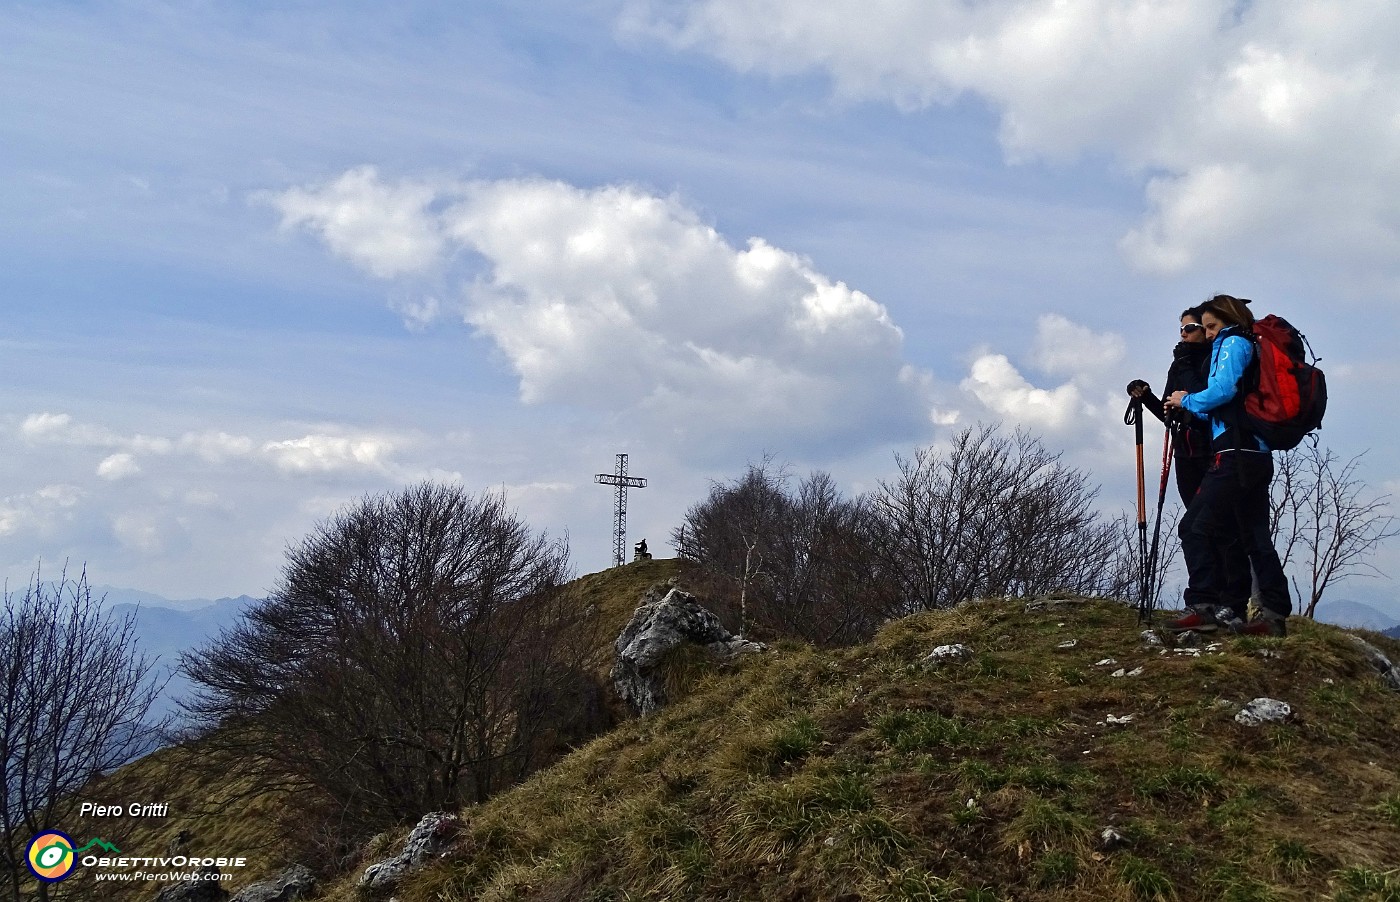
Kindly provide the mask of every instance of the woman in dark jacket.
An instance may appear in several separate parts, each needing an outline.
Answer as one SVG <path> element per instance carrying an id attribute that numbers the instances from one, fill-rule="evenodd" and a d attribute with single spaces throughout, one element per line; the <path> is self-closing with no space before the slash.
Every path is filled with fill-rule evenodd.
<path id="1" fill-rule="evenodd" d="M 1183 504 L 1188 504 L 1197 491 L 1211 462 L 1211 439 L 1209 426 L 1205 421 L 1181 415 L 1179 411 L 1165 411 L 1162 400 L 1153 394 L 1147 382 L 1135 379 L 1126 390 L 1172 431 L 1177 487 Z M 1173 360 L 1166 377 L 1163 397 L 1170 397 L 1176 390 L 1191 393 L 1203 390 L 1208 382 L 1211 346 L 1200 318 L 1201 308 L 1197 306 L 1183 311 L 1180 317 L 1180 340 L 1174 349 Z"/>

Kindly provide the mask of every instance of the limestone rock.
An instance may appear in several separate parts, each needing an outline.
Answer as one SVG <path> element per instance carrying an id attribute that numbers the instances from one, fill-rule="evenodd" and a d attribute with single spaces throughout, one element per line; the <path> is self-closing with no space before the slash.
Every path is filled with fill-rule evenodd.
<path id="1" fill-rule="evenodd" d="M 672 588 L 661 597 L 650 591 L 615 641 L 616 660 L 610 674 L 618 695 L 644 717 L 667 704 L 663 681 L 656 669 L 667 653 L 678 646 L 688 643 L 700 645 L 714 658 L 728 660 L 740 655 L 765 651 L 767 646 L 728 632 L 714 614 L 701 606 L 693 596 L 678 588 Z"/>
<path id="2" fill-rule="evenodd" d="M 445 812 L 433 812 L 424 816 L 410 833 L 400 854 L 369 866 L 360 880 L 360 886 L 369 889 L 386 889 L 397 885 L 405 875 L 419 868 L 444 851 L 460 827 L 460 821 L 455 815 Z"/>
<path id="3" fill-rule="evenodd" d="M 218 880 L 219 871 L 218 867 L 207 867 L 200 870 L 197 879 L 167 886 L 160 891 L 156 898 L 156 902 L 224 902 L 230 898 L 228 892 L 222 888 Z"/>
<path id="4" fill-rule="evenodd" d="M 229 902 L 296 902 L 310 897 L 316 887 L 316 878 L 309 868 L 298 864 L 271 878 L 253 883 L 238 892 Z"/>
<path id="5" fill-rule="evenodd" d="M 972 656 L 973 651 L 970 647 L 963 644 L 951 644 L 936 647 L 925 659 L 925 663 L 932 665 L 968 659 Z"/>
<path id="6" fill-rule="evenodd" d="M 1260 697 L 1252 700 L 1234 716 L 1236 722 L 1246 726 L 1258 726 L 1268 723 L 1277 723 L 1288 719 L 1292 713 L 1291 707 L 1288 703 L 1278 700 L 1265 697 Z"/>
<path id="7" fill-rule="evenodd" d="M 1380 649 L 1358 636 L 1348 634 L 1348 638 L 1360 647 L 1368 659 L 1379 672 L 1384 682 L 1393 689 L 1400 690 L 1400 669 Z"/>

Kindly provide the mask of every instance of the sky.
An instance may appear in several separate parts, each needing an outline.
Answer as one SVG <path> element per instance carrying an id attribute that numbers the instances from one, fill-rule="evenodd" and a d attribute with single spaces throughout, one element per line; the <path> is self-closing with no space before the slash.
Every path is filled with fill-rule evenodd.
<path id="1" fill-rule="evenodd" d="M 771 454 L 798 476 L 822 468 L 852 495 L 896 473 L 895 459 L 984 421 L 1028 429 L 1091 478 L 1109 515 L 1134 504 L 1132 431 L 1121 424 L 1128 379 L 1162 383 L 1181 309 L 1221 292 L 1250 297 L 1306 332 L 1328 375 L 1331 402 L 1322 441 L 1344 459 L 1364 453 L 1359 473 L 1376 496 L 1400 487 L 1397 328 L 1400 269 L 1400 6 L 1383 1 L 1055 0 L 750 0 L 335 3 L 66 2 L 0 2 L 0 569 L 12 588 L 35 572 L 86 566 L 91 581 L 182 598 L 264 594 L 275 586 L 287 549 L 348 503 L 430 478 L 500 492 L 536 528 L 567 539 L 580 574 L 611 564 L 613 493 L 593 480 L 623 454 L 648 487 L 629 492 L 628 535 L 669 556 L 671 531 L 712 486 Z M 1384 577 L 1332 589 L 1398 605 L 1394 581 Z M 1400 551 L 1384 548 L 1377 563 L 1400 576 Z"/>

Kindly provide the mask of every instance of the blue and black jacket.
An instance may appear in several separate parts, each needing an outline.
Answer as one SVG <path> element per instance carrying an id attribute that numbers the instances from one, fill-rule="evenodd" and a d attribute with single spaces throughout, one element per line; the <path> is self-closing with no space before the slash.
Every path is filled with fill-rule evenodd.
<path id="1" fill-rule="evenodd" d="M 1207 386 L 1200 391 L 1186 395 L 1182 402 L 1182 408 L 1202 419 L 1209 419 L 1213 451 L 1246 450 L 1269 451 L 1268 446 L 1256 436 L 1243 430 L 1238 424 L 1243 397 L 1242 387 L 1255 360 L 1256 352 L 1253 341 L 1236 325 L 1221 330 L 1213 341 Z"/>

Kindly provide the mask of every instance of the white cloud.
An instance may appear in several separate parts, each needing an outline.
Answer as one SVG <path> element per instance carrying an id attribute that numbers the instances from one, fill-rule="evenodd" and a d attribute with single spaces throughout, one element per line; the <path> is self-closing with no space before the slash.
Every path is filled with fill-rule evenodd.
<path id="1" fill-rule="evenodd" d="M 415 478 L 406 471 L 398 472 L 392 458 L 403 442 L 391 436 L 345 430 L 309 433 L 298 437 L 262 440 L 217 430 L 184 433 L 178 438 L 137 434 L 126 437 L 104 426 L 76 422 L 69 414 L 30 414 L 20 426 L 21 435 L 32 442 L 50 442 L 97 449 L 124 448 L 103 458 L 96 467 L 96 475 L 113 482 L 142 472 L 135 453 L 182 456 L 215 465 L 246 459 L 270 465 L 285 473 L 327 473 L 357 468 L 388 472 Z"/>
<path id="2" fill-rule="evenodd" d="M 782 76 L 810 71 L 825 72 L 838 99 L 888 101 L 910 111 L 972 93 L 1000 110 L 1002 147 L 1012 161 L 1035 157 L 1063 160 L 1088 152 L 1112 154 L 1129 170 L 1147 175 L 1147 215 L 1120 243 L 1125 255 L 1145 271 L 1178 272 L 1199 262 L 1228 260 L 1250 242 L 1330 259 L 1340 254 L 1388 263 L 1400 249 L 1400 80 L 1400 5 L 1377 0 L 1241 3 L 1236 0 L 1083 0 L 1069 4 L 1060 0 L 892 0 L 873 5 L 855 0 L 701 0 L 679 3 L 633 0 L 622 20 L 622 31 L 713 55 L 737 69 Z"/>
<path id="3" fill-rule="evenodd" d="M 964 394 L 958 406 L 980 407 L 993 418 L 1043 433 L 1057 433 L 1060 440 L 1102 427 L 1104 406 L 1102 396 L 1108 372 L 1116 373 L 1126 356 L 1124 338 L 1114 333 L 1098 333 L 1057 313 L 1040 316 L 1028 359 L 1040 372 L 1065 380 L 1052 387 L 1038 387 L 1022 373 L 1007 354 L 986 347 L 975 352 L 967 375 L 958 386 Z M 955 422 L 956 416 L 943 418 Z"/>
<path id="4" fill-rule="evenodd" d="M 86 494 L 77 486 L 66 483 L 56 483 L 44 486 L 31 493 L 10 496 L 0 500 L 0 536 L 9 536 L 21 533 L 32 534 L 41 534 L 53 527 L 60 519 L 70 515 L 63 512 L 76 507 Z"/>
<path id="5" fill-rule="evenodd" d="M 353 468 L 383 468 L 394 449 L 394 444 L 386 439 L 366 436 L 352 437 L 317 434 L 311 434 L 299 438 L 265 443 L 260 450 L 282 471 L 293 473 L 329 472 Z"/>
<path id="6" fill-rule="evenodd" d="M 140 473 L 140 468 L 132 454 L 122 452 L 108 456 L 99 463 L 96 471 L 98 476 L 109 481 L 117 481 Z"/>
<path id="7" fill-rule="evenodd" d="M 366 166 L 348 171 L 332 183 L 314 190 L 292 189 L 284 192 L 259 194 L 256 199 L 272 204 L 282 215 L 283 228 L 306 227 L 318 232 L 333 250 L 380 277 L 387 278 L 424 269 L 436 260 L 443 249 L 443 239 L 429 207 L 436 190 L 427 185 L 404 182 L 392 186 L 379 180 L 375 168 Z"/>
<path id="8" fill-rule="evenodd" d="M 1041 370 L 1052 375 L 1091 376 L 1122 361 L 1126 352 L 1125 343 L 1121 336 L 1110 333 L 1099 334 L 1058 314 L 1046 314 L 1038 318 L 1036 337 L 1032 351 L 1032 359 Z"/>
<path id="9" fill-rule="evenodd" d="M 193 453 L 208 463 L 220 463 L 232 459 L 246 457 L 254 451 L 255 443 L 249 436 L 235 435 L 220 431 L 207 431 L 198 433 L 185 433 L 178 441 L 178 446 L 181 451 Z"/>
<path id="10" fill-rule="evenodd" d="M 960 387 L 1002 418 L 1015 423 L 1049 431 L 1060 431 L 1072 423 L 1084 404 L 1078 387 L 1067 383 L 1050 390 L 1037 388 L 1024 378 L 1004 354 L 986 352 L 975 359 Z"/>
<path id="11" fill-rule="evenodd" d="M 30 415 L 22 422 L 20 429 L 21 435 L 27 439 L 34 440 L 41 440 L 54 436 L 63 434 L 71 424 L 71 416 L 67 414 L 53 414 L 45 412 Z"/>
<path id="12" fill-rule="evenodd" d="M 163 550 L 164 544 L 160 529 L 153 519 L 144 514 L 121 514 L 112 519 L 111 527 L 114 536 L 125 548 L 144 554 L 155 554 Z"/>
<path id="13" fill-rule="evenodd" d="M 448 246 L 471 251 L 486 267 L 464 291 L 461 315 L 499 347 L 518 376 L 525 402 L 560 402 L 632 416 L 697 450 L 727 446 L 743 435 L 779 443 L 787 450 L 813 442 L 855 445 L 913 433 L 928 421 L 926 385 L 902 362 L 902 333 L 873 298 L 817 271 L 810 261 L 756 238 L 737 248 L 674 197 L 660 197 L 625 185 L 586 190 L 554 181 L 528 179 L 441 185 L 436 198 L 413 194 L 420 221 L 406 224 L 401 206 L 382 210 L 385 247 L 394 248 L 402 231 L 425 234 L 440 227 Z M 410 189 L 381 183 L 363 168 L 326 186 L 286 192 L 305 213 L 297 221 L 325 236 L 331 249 L 377 273 L 369 209 Z M 361 211 L 354 247 L 331 237 L 340 205 Z M 436 299 L 408 311 L 415 325 L 445 309 Z M 425 257 L 417 265 L 426 274 L 438 265 Z"/>

